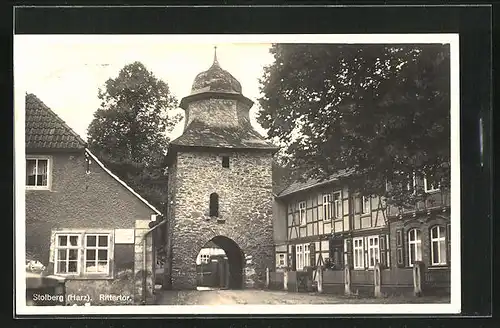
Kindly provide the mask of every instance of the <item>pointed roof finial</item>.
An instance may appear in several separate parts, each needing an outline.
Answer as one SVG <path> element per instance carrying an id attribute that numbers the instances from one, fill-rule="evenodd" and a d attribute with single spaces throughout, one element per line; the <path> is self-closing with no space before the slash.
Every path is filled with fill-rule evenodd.
<path id="1" fill-rule="evenodd" d="M 214 58 L 213 65 L 219 65 L 217 57 L 217 46 L 214 46 Z"/>

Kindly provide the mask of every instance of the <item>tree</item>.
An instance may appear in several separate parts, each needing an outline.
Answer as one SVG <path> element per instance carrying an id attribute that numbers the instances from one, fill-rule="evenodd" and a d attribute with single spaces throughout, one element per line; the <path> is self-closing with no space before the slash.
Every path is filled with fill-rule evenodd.
<path id="1" fill-rule="evenodd" d="M 285 148 L 284 159 L 291 167 L 305 170 L 303 177 L 323 179 L 340 170 L 347 169 L 353 171 L 349 181 L 353 190 L 369 195 L 383 196 L 397 205 L 410 205 L 417 196 L 401 187 L 413 173 L 431 175 L 441 179 L 443 188 L 449 187 L 450 137 L 450 73 L 449 46 L 440 44 L 428 45 L 394 45 L 274 44 L 271 49 L 275 62 L 265 68 L 260 84 L 263 96 L 259 99 L 262 109 L 258 114 L 258 122 L 267 130 L 270 138 L 278 139 Z M 389 193 L 386 187 L 387 178 L 394 186 Z"/>
<path id="2" fill-rule="evenodd" d="M 135 62 L 122 68 L 116 78 L 106 81 L 104 90 L 99 89 L 98 97 L 102 101 L 100 107 L 94 114 L 94 118 L 88 128 L 88 139 L 89 149 L 93 152 L 120 178 L 158 209 L 162 209 L 166 198 L 167 181 L 164 173 L 166 151 L 169 140 L 167 135 L 180 120 L 180 116 L 171 114 L 172 110 L 176 108 L 177 102 L 166 83 L 158 79 L 141 62 Z"/>

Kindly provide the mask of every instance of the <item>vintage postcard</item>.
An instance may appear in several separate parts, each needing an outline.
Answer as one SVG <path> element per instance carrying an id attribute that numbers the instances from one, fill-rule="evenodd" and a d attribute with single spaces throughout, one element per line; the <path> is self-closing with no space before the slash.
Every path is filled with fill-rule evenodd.
<path id="1" fill-rule="evenodd" d="M 460 313 L 460 236 L 459 71 L 458 34 L 355 34 L 351 35 L 18 35 L 14 36 L 16 233 L 16 314 L 128 314 L 387 314 Z"/>

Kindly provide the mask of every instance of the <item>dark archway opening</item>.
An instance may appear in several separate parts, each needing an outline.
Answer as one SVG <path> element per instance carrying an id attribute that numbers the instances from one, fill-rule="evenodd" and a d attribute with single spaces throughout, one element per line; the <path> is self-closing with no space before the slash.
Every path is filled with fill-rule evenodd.
<path id="1" fill-rule="evenodd" d="M 198 287 L 224 288 L 231 289 L 242 289 L 244 285 L 243 277 L 243 273 L 245 258 L 243 252 L 235 242 L 229 238 L 222 236 L 217 236 L 210 240 L 202 249 L 198 255 L 197 262 L 197 283 Z M 214 252 L 214 247 L 218 247 L 220 252 Z"/>

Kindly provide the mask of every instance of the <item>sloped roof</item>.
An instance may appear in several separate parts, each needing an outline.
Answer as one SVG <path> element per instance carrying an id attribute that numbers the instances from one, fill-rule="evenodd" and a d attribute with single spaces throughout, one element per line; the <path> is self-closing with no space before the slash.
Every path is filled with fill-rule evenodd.
<path id="1" fill-rule="evenodd" d="M 25 98 L 25 145 L 27 149 L 84 149 L 87 143 L 76 133 L 56 114 L 37 97 L 33 94 L 27 94 Z"/>
<path id="2" fill-rule="evenodd" d="M 161 216 L 161 212 L 152 205 L 135 191 L 117 176 L 114 174 L 107 168 L 104 165 L 89 149 L 85 149 L 86 153 L 107 173 L 114 179 L 123 186 L 142 202 L 153 211 L 158 215 Z"/>
<path id="3" fill-rule="evenodd" d="M 195 120 L 193 120 L 186 128 L 181 136 L 171 142 L 171 145 L 197 147 L 210 147 L 236 149 L 258 149 L 277 150 L 278 147 L 268 142 L 256 131 L 248 124 L 242 126 L 237 128 L 226 128 L 209 126 L 202 122 Z"/>
<path id="4" fill-rule="evenodd" d="M 240 82 L 235 78 L 227 71 L 221 68 L 218 62 L 216 57 L 214 57 L 214 61 L 212 66 L 206 71 L 199 73 L 195 78 L 192 87 L 192 94 L 200 92 L 209 91 L 224 92 L 235 93 L 242 94 L 242 88 Z"/>
<path id="5" fill-rule="evenodd" d="M 327 184 L 341 179 L 350 175 L 355 171 L 349 170 L 345 170 L 341 170 L 334 174 L 333 174 L 328 178 L 324 180 L 312 179 L 303 182 L 297 181 L 293 183 L 281 191 L 277 196 L 278 198 L 286 196 L 300 191 L 304 191 L 318 186 Z"/>

